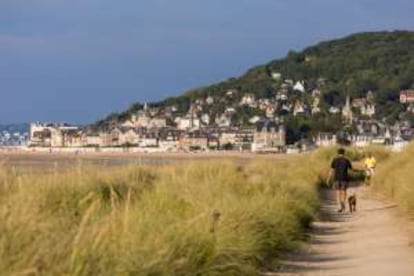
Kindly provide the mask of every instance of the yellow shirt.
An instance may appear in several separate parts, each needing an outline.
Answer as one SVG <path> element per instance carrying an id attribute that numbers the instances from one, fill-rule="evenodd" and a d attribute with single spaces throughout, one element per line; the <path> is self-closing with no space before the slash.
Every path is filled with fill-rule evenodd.
<path id="1" fill-rule="evenodd" d="M 377 163 L 375 158 L 374 157 L 368 158 L 370 157 L 367 157 L 364 162 L 365 166 L 368 168 L 374 168 L 376 167 L 376 163 Z"/>

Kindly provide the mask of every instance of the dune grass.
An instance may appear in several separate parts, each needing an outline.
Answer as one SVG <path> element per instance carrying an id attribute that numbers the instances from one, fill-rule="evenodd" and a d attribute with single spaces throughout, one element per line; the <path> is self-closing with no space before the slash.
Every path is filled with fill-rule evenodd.
<path id="1" fill-rule="evenodd" d="M 4 168 L 0 170 L 0 274 L 5 275 L 255 275 L 263 265 L 277 258 L 281 252 L 295 248 L 304 240 L 306 230 L 318 208 L 317 184 L 321 166 L 326 162 L 312 155 L 275 163 L 270 159 L 257 160 L 242 166 L 229 161 L 187 163 L 180 165 L 160 167 L 129 167 L 114 169 L 96 169 L 79 167 L 70 172 L 46 174 L 42 176 L 27 174 Z"/>
<path id="2" fill-rule="evenodd" d="M 373 178 L 373 189 L 378 192 L 385 194 L 388 198 L 392 199 L 410 215 L 414 217 L 414 187 L 413 183 L 414 175 L 414 144 L 410 144 L 402 153 L 395 153 L 387 160 L 378 164 L 377 171 Z"/>

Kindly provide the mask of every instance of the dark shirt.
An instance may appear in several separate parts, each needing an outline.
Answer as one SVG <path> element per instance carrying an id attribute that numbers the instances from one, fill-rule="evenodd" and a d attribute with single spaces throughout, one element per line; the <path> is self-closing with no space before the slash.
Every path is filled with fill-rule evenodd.
<path id="1" fill-rule="evenodd" d="M 335 179 L 335 181 L 349 181 L 348 172 L 349 169 L 352 169 L 352 166 L 349 160 L 346 158 L 342 156 L 338 156 L 333 160 L 331 164 L 331 168 L 334 169 L 335 173 L 334 175 Z"/>

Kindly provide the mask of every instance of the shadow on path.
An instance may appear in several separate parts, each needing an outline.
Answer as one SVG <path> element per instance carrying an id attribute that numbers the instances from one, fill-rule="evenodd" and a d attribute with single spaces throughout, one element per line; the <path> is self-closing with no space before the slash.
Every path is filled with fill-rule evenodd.
<path id="1" fill-rule="evenodd" d="M 319 219 L 312 224 L 310 237 L 308 244 L 302 251 L 289 254 L 270 272 L 264 273 L 264 275 L 306 275 L 330 275 L 373 275 L 377 276 L 394 275 L 410 276 L 414 274 L 414 251 L 407 230 L 407 218 L 401 215 L 394 204 L 385 203 L 380 200 L 373 198 L 368 188 L 359 186 L 355 182 L 350 189 L 357 197 L 357 212 L 352 214 L 348 212 L 338 214 L 334 191 L 327 189 L 321 191 L 322 207 Z"/>

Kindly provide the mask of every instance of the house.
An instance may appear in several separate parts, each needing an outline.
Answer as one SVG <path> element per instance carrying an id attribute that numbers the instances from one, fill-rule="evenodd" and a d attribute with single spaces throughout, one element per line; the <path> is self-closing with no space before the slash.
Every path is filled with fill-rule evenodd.
<path id="1" fill-rule="evenodd" d="M 270 150 L 271 151 L 278 151 L 286 145 L 286 136 L 284 127 L 275 123 L 274 121 L 269 120 L 265 120 L 257 123 L 256 128 L 253 134 L 253 138 L 252 149 L 253 152 L 266 151 Z"/>
<path id="2" fill-rule="evenodd" d="M 371 117 L 375 115 L 376 109 L 374 104 L 367 104 L 360 107 L 361 116 L 362 115 L 363 115 Z"/>
<path id="3" fill-rule="evenodd" d="M 255 124 L 261 120 L 262 119 L 261 117 L 256 115 L 257 116 L 254 116 L 249 119 L 249 123 L 254 124 Z"/>
<path id="4" fill-rule="evenodd" d="M 188 112 L 189 115 L 199 113 L 197 112 L 202 112 L 203 110 L 203 106 L 198 101 L 200 100 L 197 100 L 192 104 L 191 105 Z"/>
<path id="5" fill-rule="evenodd" d="M 313 98 L 320 97 L 322 93 L 320 89 L 316 88 L 312 90 L 311 94 Z"/>
<path id="6" fill-rule="evenodd" d="M 400 93 L 400 103 L 414 103 L 414 90 L 402 90 Z"/>
<path id="7" fill-rule="evenodd" d="M 321 109 L 317 106 L 313 106 L 311 110 L 311 114 L 313 115 L 321 112 Z"/>
<path id="8" fill-rule="evenodd" d="M 177 117 L 175 120 L 176 125 L 177 123 L 177 129 L 182 130 L 194 129 L 198 129 L 200 126 L 200 121 L 196 116 L 195 114 L 191 115 L 187 115 L 184 117 Z"/>
<path id="9" fill-rule="evenodd" d="M 317 135 L 315 143 L 319 147 L 335 146 L 337 143 L 337 139 L 336 135 L 332 133 L 321 132 Z"/>
<path id="10" fill-rule="evenodd" d="M 30 124 L 29 141 L 28 146 L 51 147 L 55 147 L 78 146 L 82 145 L 81 133 L 77 126 L 73 126 L 66 124 L 49 124 L 34 123 Z"/>
<path id="11" fill-rule="evenodd" d="M 208 149 L 208 135 L 205 133 L 198 130 L 198 131 L 189 132 L 180 137 L 179 145 L 180 149 L 188 151 L 189 150 L 204 150 Z"/>
<path id="12" fill-rule="evenodd" d="M 152 118 L 149 122 L 148 127 L 151 128 L 161 128 L 166 127 L 166 120 L 165 118 L 155 117 L 156 118 Z"/>
<path id="13" fill-rule="evenodd" d="M 85 136 L 84 134 L 83 145 L 84 146 L 89 146 L 102 147 L 103 145 L 102 141 L 102 137 L 98 134 L 86 134 Z"/>
<path id="14" fill-rule="evenodd" d="M 182 135 L 184 133 L 173 128 L 164 128 L 159 131 L 159 135 L 158 144 L 160 148 L 164 151 L 177 151 L 179 148 L 179 144 L 180 138 Z"/>
<path id="15" fill-rule="evenodd" d="M 81 131 L 75 127 L 76 128 L 63 129 L 61 130 L 62 140 L 62 144 L 60 145 L 55 145 L 58 147 L 82 147 L 83 145 L 83 135 L 82 131 Z"/>
<path id="16" fill-rule="evenodd" d="M 228 145 L 231 145 L 231 149 L 236 149 L 241 151 L 244 150 L 251 150 L 251 145 L 253 141 L 253 136 L 255 127 L 243 127 L 241 128 L 235 127 L 231 128 L 228 128 L 221 130 L 218 139 L 219 144 L 221 148 L 229 149 Z"/>
<path id="17" fill-rule="evenodd" d="M 51 140 L 52 136 L 51 129 L 45 125 L 40 123 L 31 123 L 30 125 L 29 136 L 29 140 L 28 145 L 31 146 L 50 147 L 51 145 Z M 6 135 L 4 135 L 6 139 L 8 139 Z"/>
<path id="18" fill-rule="evenodd" d="M 237 94 L 237 90 L 233 89 L 231 89 L 226 92 L 226 96 L 232 97 L 233 96 L 236 94 Z"/>
<path id="19" fill-rule="evenodd" d="M 362 148 L 365 147 L 369 146 L 374 138 L 375 137 L 371 134 L 361 134 L 354 136 L 351 142 L 354 146 Z"/>
<path id="20" fill-rule="evenodd" d="M 286 86 L 287 87 L 292 87 L 294 84 L 293 80 L 289 79 L 286 79 L 285 78 L 284 83 Z"/>
<path id="21" fill-rule="evenodd" d="M 51 135 L 51 142 L 50 146 L 53 147 L 63 147 L 64 143 L 64 139 L 62 131 L 61 131 L 56 127 L 50 127 Z"/>
<path id="22" fill-rule="evenodd" d="M 321 110 L 319 106 L 320 102 L 320 98 L 319 97 L 315 97 L 314 96 L 311 110 L 311 114 L 316 114 L 320 112 L 321 112 Z"/>
<path id="23" fill-rule="evenodd" d="M 306 110 L 306 108 L 305 104 L 301 101 L 296 101 L 296 102 L 293 109 L 293 115 L 296 116 L 299 114 L 304 114 Z"/>
<path id="24" fill-rule="evenodd" d="M 150 115 L 148 116 L 155 117 L 159 114 L 160 110 L 159 108 L 153 107 L 148 109 L 147 107 L 147 113 Z"/>
<path id="25" fill-rule="evenodd" d="M 234 107 L 227 107 L 225 112 L 229 114 L 234 114 L 236 111 Z"/>
<path id="26" fill-rule="evenodd" d="M 131 128 L 136 127 L 148 127 L 149 124 L 151 119 L 150 117 L 144 109 L 144 111 L 140 110 L 135 114 L 131 115 L 131 119 L 127 120 L 120 125 L 123 127 L 127 127 Z"/>
<path id="27" fill-rule="evenodd" d="M 369 90 L 366 95 L 367 102 L 372 103 L 374 102 L 375 98 L 374 93 L 370 90 Z"/>
<path id="28" fill-rule="evenodd" d="M 265 113 L 266 111 L 266 117 L 269 118 L 273 118 L 277 109 L 277 106 L 275 105 L 268 105 L 266 108 Z"/>
<path id="29" fill-rule="evenodd" d="M 413 140 L 414 136 L 414 129 L 410 127 L 407 126 L 407 127 L 402 128 L 401 132 L 401 136 L 402 138 L 403 139 L 408 141 Z"/>
<path id="30" fill-rule="evenodd" d="M 220 132 L 219 140 L 219 144 L 222 148 L 225 145 L 229 144 L 233 145 L 236 144 L 236 131 L 235 131 L 228 130 L 221 133 Z"/>
<path id="31" fill-rule="evenodd" d="M 272 79 L 276 80 L 280 80 L 282 78 L 282 74 L 279 72 L 271 72 L 271 75 Z"/>
<path id="32" fill-rule="evenodd" d="M 240 102 L 240 105 L 246 105 L 250 106 L 254 105 L 256 101 L 255 102 L 255 98 L 253 94 L 245 94 L 242 98 Z"/>
<path id="33" fill-rule="evenodd" d="M 353 112 L 351 107 L 350 98 L 348 95 L 346 99 L 346 103 L 345 105 L 342 109 L 342 116 L 347 123 L 351 124 L 353 120 Z"/>
<path id="34" fill-rule="evenodd" d="M 414 113 L 414 104 L 412 103 L 411 103 L 407 105 L 406 111 L 412 113 Z"/>
<path id="35" fill-rule="evenodd" d="M 351 105 L 352 103 L 352 107 L 359 108 L 360 108 L 364 107 L 367 103 L 366 99 L 364 98 L 355 98 L 354 100 L 353 98 Z"/>
<path id="36" fill-rule="evenodd" d="M 163 151 L 166 152 L 175 152 L 179 150 L 179 146 L 180 146 L 179 140 L 159 140 L 158 143 L 159 148 Z"/>
<path id="37" fill-rule="evenodd" d="M 136 127 L 136 125 L 134 121 L 130 119 L 125 121 L 121 124 L 121 127 L 127 128 L 131 128 Z"/>
<path id="38" fill-rule="evenodd" d="M 276 100 L 285 101 L 288 99 L 287 92 L 283 90 L 279 90 L 276 94 Z"/>
<path id="39" fill-rule="evenodd" d="M 118 141 L 119 145 L 138 145 L 140 137 L 139 135 L 134 129 L 130 128 L 131 129 L 127 129 L 121 132 L 119 135 Z"/>
<path id="40" fill-rule="evenodd" d="M 206 103 L 209 105 L 215 104 L 214 103 L 214 98 L 212 96 L 208 96 L 206 99 Z"/>
<path id="41" fill-rule="evenodd" d="M 215 121 L 218 126 L 221 127 L 230 127 L 231 125 L 231 119 L 228 115 L 227 116 L 224 112 L 221 116 L 217 117 Z"/>
<path id="42" fill-rule="evenodd" d="M 293 87 L 293 90 L 299 91 L 303 93 L 305 92 L 305 86 L 304 81 L 297 81 Z"/>
<path id="43" fill-rule="evenodd" d="M 201 118 L 201 122 L 205 124 L 205 125 L 209 125 L 210 123 L 210 115 L 206 113 L 202 114 Z"/>
<path id="44" fill-rule="evenodd" d="M 285 104 L 283 104 L 280 109 L 280 111 L 287 113 L 288 113 L 290 112 L 292 108 L 291 105 Z"/>
<path id="45" fill-rule="evenodd" d="M 341 111 L 340 110 L 338 107 L 332 106 L 329 108 L 329 113 L 333 114 L 337 114 Z"/>
<path id="46" fill-rule="evenodd" d="M 252 144 L 254 140 L 254 135 L 256 128 L 254 127 L 240 127 L 236 132 L 236 141 L 235 146 L 240 150 L 247 150 L 251 151 L 252 147 Z"/>
<path id="47" fill-rule="evenodd" d="M 115 127 L 107 134 L 109 134 L 108 141 L 109 142 L 108 146 L 117 146 L 121 145 L 119 139 L 122 133 L 123 132 L 121 128 L 117 127 Z"/>
<path id="48" fill-rule="evenodd" d="M 377 123 L 375 121 L 371 120 L 359 120 L 358 124 L 356 126 L 357 130 L 360 135 L 365 134 L 378 135 L 379 131 L 379 127 Z"/>
<path id="49" fill-rule="evenodd" d="M 158 147 L 158 142 L 159 142 L 157 133 L 153 132 L 145 132 L 141 134 L 140 135 L 138 143 L 138 146 L 143 148 L 150 147 Z"/>

